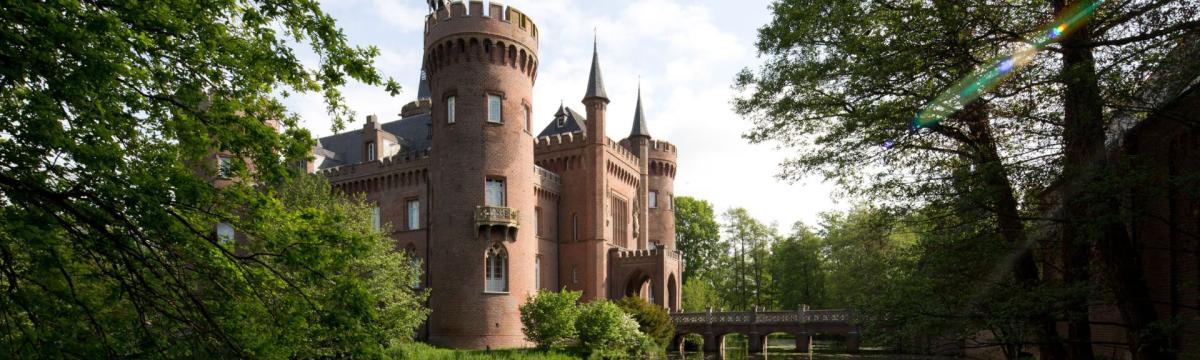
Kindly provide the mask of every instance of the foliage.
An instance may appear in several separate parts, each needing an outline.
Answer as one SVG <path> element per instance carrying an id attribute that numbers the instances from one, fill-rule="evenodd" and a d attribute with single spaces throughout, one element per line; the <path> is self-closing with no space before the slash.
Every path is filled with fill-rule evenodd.
<path id="1" fill-rule="evenodd" d="M 504 349 L 482 350 L 464 350 L 436 348 L 420 342 L 398 344 L 389 348 L 386 353 L 386 358 L 400 360 L 414 359 L 429 360 L 487 360 L 498 359 L 521 360 L 573 360 L 582 358 L 586 355 L 578 351 L 568 351 L 534 349 Z"/>
<path id="2" fill-rule="evenodd" d="M 690 282 L 684 283 L 682 287 L 682 295 L 681 304 L 684 311 L 691 312 L 701 312 L 705 311 L 710 307 L 716 308 L 720 306 L 720 299 L 717 290 L 713 288 L 709 279 L 703 277 Z"/>
<path id="3" fill-rule="evenodd" d="M 676 227 L 676 246 L 681 251 L 687 265 L 682 276 L 682 282 L 686 285 L 692 277 L 709 272 L 714 265 L 713 261 L 719 258 L 722 252 L 720 241 L 720 229 L 715 217 L 712 205 L 706 200 L 685 196 L 677 196 L 674 204 Z"/>
<path id="4" fill-rule="evenodd" d="M 625 313 L 631 315 L 639 326 L 639 331 L 653 339 L 657 344 L 659 348 L 666 348 L 671 339 L 674 334 L 674 325 L 669 315 L 665 309 L 656 305 L 650 303 L 639 297 L 627 296 L 618 300 L 616 303 Z"/>
<path id="5" fill-rule="evenodd" d="M 583 305 L 576 321 L 576 328 L 583 346 L 593 357 L 610 358 L 619 358 L 631 355 L 646 355 L 646 351 L 654 350 L 654 341 L 639 331 L 637 321 L 615 304 L 605 300 L 596 300 Z"/>
<path id="6" fill-rule="evenodd" d="M 527 339 L 535 343 L 538 347 L 543 349 L 560 348 L 577 337 L 575 323 L 579 313 L 577 303 L 582 293 L 577 291 L 564 291 L 558 292 L 540 291 L 535 295 L 528 297 L 526 303 L 520 307 L 522 329 Z"/>
<path id="7" fill-rule="evenodd" d="M 377 357 L 387 343 L 406 340 L 423 317 L 422 296 L 406 288 L 415 276 L 384 235 L 372 231 L 362 202 L 334 200 L 327 187 L 302 178 L 286 165 L 305 158 L 314 142 L 275 96 L 295 92 L 320 92 L 337 124 L 350 115 L 337 88 L 350 79 L 379 86 L 384 82 L 371 64 L 378 50 L 352 46 L 316 1 L 229 1 L 83 2 L 69 1 L 10 3 L 0 15 L 0 144 L 0 288 L 0 332 L 7 357 L 94 358 L 145 357 L 234 358 Z M 224 187 L 212 186 L 216 152 L 230 154 L 236 178 Z M 217 222 L 232 223 L 241 240 L 235 244 L 221 242 L 212 232 Z M 317 67 L 304 67 L 293 46 L 311 47 Z"/>
<path id="8" fill-rule="evenodd" d="M 823 240 L 802 223 L 798 222 L 793 227 L 792 235 L 777 242 L 772 246 L 769 267 L 772 281 L 770 290 L 774 305 L 781 309 L 796 309 L 801 305 L 807 305 L 813 308 L 823 308 L 826 304 L 826 288 L 824 262 L 821 252 Z"/>
<path id="9" fill-rule="evenodd" d="M 731 310 L 749 310 L 755 306 L 768 306 L 772 304 L 768 291 L 770 287 L 770 275 L 766 270 L 766 263 L 770 255 L 769 250 L 777 235 L 775 228 L 762 223 L 753 217 L 743 208 L 734 208 L 725 212 L 723 225 L 728 249 L 732 253 L 726 260 L 731 270 L 723 279 L 723 283 L 717 284 L 718 288 L 730 288 L 729 292 L 723 292 L 723 302 L 729 306 Z"/>

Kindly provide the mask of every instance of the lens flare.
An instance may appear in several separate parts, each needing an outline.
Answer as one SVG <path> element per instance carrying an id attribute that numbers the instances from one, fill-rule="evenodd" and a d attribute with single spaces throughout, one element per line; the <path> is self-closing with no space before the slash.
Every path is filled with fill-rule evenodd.
<path id="1" fill-rule="evenodd" d="M 1027 39 L 1024 45 L 1014 50 L 1011 54 L 998 57 L 989 62 L 990 66 L 979 69 L 973 75 L 963 79 L 939 95 L 918 112 L 909 125 L 909 134 L 916 134 L 920 129 L 933 126 L 995 88 L 1002 82 L 1010 77 L 1014 70 L 1028 64 L 1044 48 L 1062 36 L 1076 29 L 1091 16 L 1105 0 L 1093 0 L 1065 10 L 1052 22 L 1047 24 L 1031 38 Z M 884 149 L 891 149 L 897 144 L 894 139 L 884 143 Z"/>

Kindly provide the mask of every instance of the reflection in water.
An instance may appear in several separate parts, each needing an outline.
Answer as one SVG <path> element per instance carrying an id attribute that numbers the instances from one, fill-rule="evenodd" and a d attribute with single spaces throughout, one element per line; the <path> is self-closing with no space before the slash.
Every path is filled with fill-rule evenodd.
<path id="1" fill-rule="evenodd" d="M 667 358 L 673 360 L 747 360 L 751 359 L 824 360 L 903 359 L 939 359 L 939 357 L 908 355 L 888 354 L 882 349 L 874 349 L 865 347 L 857 354 L 851 354 L 845 353 L 844 342 L 835 339 L 831 340 L 814 339 L 812 343 L 812 352 L 800 353 L 795 352 L 795 345 L 794 338 L 787 336 L 778 336 L 774 335 L 770 337 L 765 354 L 747 354 L 747 339 L 742 336 L 733 335 L 725 337 L 725 352 L 705 354 L 699 351 L 693 351 L 668 353 Z"/>

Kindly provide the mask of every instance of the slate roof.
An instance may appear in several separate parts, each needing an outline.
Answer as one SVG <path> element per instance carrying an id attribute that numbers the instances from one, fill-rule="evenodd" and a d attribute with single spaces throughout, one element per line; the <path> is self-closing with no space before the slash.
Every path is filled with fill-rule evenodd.
<path id="1" fill-rule="evenodd" d="M 584 99 L 597 98 L 608 100 L 602 78 L 598 57 L 598 52 L 594 41 L 594 49 L 593 56 L 589 78 L 585 94 Z"/>
<path id="2" fill-rule="evenodd" d="M 542 137 L 568 133 L 577 132 L 586 132 L 586 118 L 582 115 L 567 107 L 560 105 L 560 109 L 556 112 L 554 120 L 545 127 L 537 137 Z"/>
<path id="3" fill-rule="evenodd" d="M 640 85 L 639 84 L 637 103 L 631 132 L 629 137 L 642 136 L 650 137 L 646 124 L 642 104 Z"/>
<path id="4" fill-rule="evenodd" d="M 401 152 L 429 149 L 431 145 L 430 134 L 431 115 L 427 112 L 417 115 L 380 124 L 381 130 L 395 137 L 402 146 Z M 327 161 L 323 163 L 321 169 L 334 167 L 345 164 L 355 164 L 363 162 L 363 155 L 361 149 L 363 129 L 358 129 L 329 136 L 318 139 L 319 145 L 325 151 L 331 151 L 336 154 L 336 162 Z"/>

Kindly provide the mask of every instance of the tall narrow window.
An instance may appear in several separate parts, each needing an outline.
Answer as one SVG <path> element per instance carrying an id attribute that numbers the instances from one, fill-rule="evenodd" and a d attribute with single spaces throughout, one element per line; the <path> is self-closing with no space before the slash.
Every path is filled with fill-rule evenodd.
<path id="1" fill-rule="evenodd" d="M 419 200 L 415 199 L 407 200 L 407 230 L 415 230 L 420 228 L 420 204 Z"/>
<path id="2" fill-rule="evenodd" d="M 488 95 L 488 122 L 497 123 L 502 123 L 502 104 L 501 97 L 497 95 Z"/>
<path id="3" fill-rule="evenodd" d="M 628 241 L 628 215 L 627 202 L 613 194 L 610 199 L 611 203 L 611 215 L 613 227 L 613 240 L 616 245 L 625 248 L 629 248 Z"/>
<path id="4" fill-rule="evenodd" d="M 232 162 L 232 158 L 222 156 L 218 158 L 218 173 L 219 177 L 224 178 L 232 178 L 234 171 Z"/>
<path id="5" fill-rule="evenodd" d="M 535 290 L 541 290 L 541 272 L 540 261 L 541 257 L 537 256 L 535 259 L 534 274 L 535 272 Z"/>
<path id="6" fill-rule="evenodd" d="M 216 229 L 217 238 L 219 242 L 223 243 L 227 243 L 232 242 L 235 238 L 235 232 L 231 224 L 223 222 L 217 224 Z"/>
<path id="7" fill-rule="evenodd" d="M 378 231 L 381 229 L 380 208 L 377 206 L 372 208 L 371 213 L 372 229 Z"/>
<path id="8" fill-rule="evenodd" d="M 577 276 L 577 268 L 576 266 L 572 266 L 572 282 L 573 284 L 577 284 L 578 283 Z"/>
<path id="9" fill-rule="evenodd" d="M 455 123 L 456 117 L 455 118 L 456 112 L 456 99 L 453 95 L 447 98 L 446 103 L 447 108 L 446 113 L 447 119 L 447 123 Z"/>
<path id="10" fill-rule="evenodd" d="M 648 194 L 648 207 L 651 208 L 657 208 L 658 206 L 658 195 L 656 191 L 649 191 Z"/>
<path id="11" fill-rule="evenodd" d="M 526 129 L 524 129 L 528 132 L 531 131 L 531 117 L 530 110 L 528 106 L 523 106 L 523 112 Z"/>
<path id="12" fill-rule="evenodd" d="M 504 179 L 496 178 L 488 178 L 486 181 L 486 194 L 485 205 L 501 207 L 506 206 L 505 193 L 505 186 Z"/>
<path id="13" fill-rule="evenodd" d="M 578 221 L 577 214 L 573 214 L 572 217 L 572 241 L 578 241 Z"/>
<path id="14" fill-rule="evenodd" d="M 674 209 L 673 200 L 673 196 L 669 194 L 667 195 L 666 196 L 666 201 L 668 210 L 672 210 Z"/>
<path id="15" fill-rule="evenodd" d="M 485 272 L 485 292 L 507 292 L 507 252 L 501 243 L 496 243 L 488 250 L 485 262 L 486 271 Z"/>
<path id="16" fill-rule="evenodd" d="M 366 161 L 372 161 L 376 160 L 376 149 L 375 142 L 371 141 L 366 143 Z"/>
<path id="17" fill-rule="evenodd" d="M 535 212 L 534 223 L 535 233 L 538 237 L 543 235 L 542 226 L 542 209 L 539 207 L 535 207 Z"/>

